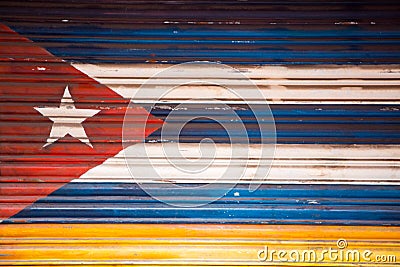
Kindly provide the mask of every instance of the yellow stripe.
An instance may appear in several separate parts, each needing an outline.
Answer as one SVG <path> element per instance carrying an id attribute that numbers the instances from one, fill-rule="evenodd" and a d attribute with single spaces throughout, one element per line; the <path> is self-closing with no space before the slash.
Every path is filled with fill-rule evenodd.
<path id="1" fill-rule="evenodd" d="M 357 266 L 361 265 L 378 266 L 377 259 L 389 261 L 383 266 L 394 266 L 400 262 L 400 227 L 328 226 L 258 225 L 159 225 L 137 224 L 34 224 L 8 225 L 0 225 L 0 265 L 83 265 L 127 265 L 166 266 L 187 265 L 196 266 L 223 265 L 230 266 L 263 265 L 302 266 L 306 265 L 325 266 Z M 312 263 L 305 263 L 309 259 Z M 284 261 L 294 261 L 290 263 Z"/>

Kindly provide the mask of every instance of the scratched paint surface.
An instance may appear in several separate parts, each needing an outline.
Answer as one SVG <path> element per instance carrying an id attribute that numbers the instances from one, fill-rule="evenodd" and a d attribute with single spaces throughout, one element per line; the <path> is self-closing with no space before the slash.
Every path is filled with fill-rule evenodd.
<path id="1" fill-rule="evenodd" d="M 135 209 L 124 211 L 130 199 L 136 203 L 143 193 L 134 190 L 118 204 L 99 201 L 89 213 L 85 206 L 88 199 L 76 200 L 67 198 L 99 186 L 96 199 L 103 200 L 100 188 L 109 189 L 108 197 L 119 199 L 120 186 L 134 187 L 118 155 L 93 168 L 121 150 L 121 126 L 129 95 L 160 66 L 154 63 L 168 63 L 205 59 L 237 64 L 266 91 L 265 97 L 270 101 L 277 132 L 277 142 L 291 152 L 291 145 L 315 145 L 299 159 L 284 156 L 277 160 L 266 183 L 283 184 L 282 192 L 291 192 L 289 183 L 302 184 L 298 189 L 310 195 L 327 185 L 335 193 L 329 197 L 340 199 L 342 195 L 335 191 L 336 183 L 356 186 L 376 193 L 377 188 L 365 185 L 382 185 L 379 189 L 390 193 L 398 178 L 397 149 L 400 139 L 398 93 L 399 84 L 398 65 L 371 65 L 379 63 L 397 63 L 398 32 L 394 25 L 397 5 L 378 6 L 373 3 L 306 4 L 293 2 L 290 6 L 278 4 L 267 5 L 256 2 L 227 5 L 198 2 L 191 6 L 166 1 L 156 8 L 140 2 L 110 4 L 106 2 L 69 3 L 66 8 L 58 3 L 49 3 L 49 9 L 41 9 L 41 2 L 28 2 L 29 13 L 17 2 L 2 2 L 0 14 L 8 26 L 17 31 L 20 35 L 4 26 L 2 30 L 1 96 L 2 104 L 2 203 L 3 219 L 16 215 L 6 222 L 89 221 L 98 215 L 99 221 L 144 221 L 153 217 L 152 209 L 145 205 L 140 214 Z M 259 202 L 269 205 L 271 212 L 259 213 L 256 207 L 249 208 L 247 216 L 240 210 L 250 198 L 257 203 L 260 196 L 239 196 L 231 217 L 225 211 L 224 200 L 215 204 L 215 217 L 201 211 L 173 211 L 162 216 L 166 221 L 208 222 L 289 223 L 331 223 L 335 221 L 345 224 L 398 224 L 398 200 L 394 196 L 384 203 L 374 196 L 362 206 L 362 194 L 356 194 L 350 206 L 332 200 L 340 211 L 348 211 L 354 219 L 344 220 L 346 212 L 325 212 L 322 199 L 303 202 L 302 194 L 281 200 L 288 206 L 273 213 L 280 202 Z M 168 135 L 161 138 L 158 124 L 187 96 L 208 96 L 212 91 L 237 114 L 246 128 L 250 143 L 258 145 L 260 133 L 251 111 L 232 96 L 205 86 L 186 88 L 168 98 L 168 103 L 158 104 L 151 110 L 145 100 L 141 105 L 154 116 L 148 121 L 153 126 L 144 141 L 156 149 L 159 143 L 169 143 Z M 49 118 L 36 112 L 47 105 L 58 106 L 67 85 L 70 89 L 71 98 L 79 109 L 101 110 L 101 117 L 94 116 L 85 122 L 85 136 L 99 151 L 91 152 L 69 134 L 43 150 L 49 132 L 52 128 Z M 242 144 L 245 138 L 239 134 L 228 137 L 224 129 L 206 118 L 217 113 L 214 104 L 204 101 L 178 112 L 177 123 L 195 114 L 201 117 L 188 123 L 181 132 L 180 143 L 196 144 L 206 137 L 218 144 L 218 151 L 225 153 L 224 144 Z M 340 63 L 353 64 L 359 56 L 358 62 L 369 65 L 344 67 L 320 65 L 282 69 L 255 68 L 247 64 L 287 63 L 291 64 Z M 166 168 L 163 177 L 173 182 L 194 184 L 208 181 L 209 176 L 183 177 Z M 193 21 L 183 18 L 181 12 L 204 7 L 193 14 Z M 337 148 L 342 155 L 337 157 L 323 153 Z M 351 160 L 346 154 L 351 146 L 358 152 Z M 237 123 L 229 117 L 222 116 L 221 121 L 231 124 Z M 107 155 L 106 150 L 115 146 L 120 148 Z M 383 211 L 372 207 L 376 205 L 387 205 Z M 237 14 L 238 20 L 233 20 L 226 13 Z M 165 163 L 160 161 L 155 166 L 163 170 Z M 132 63 L 152 63 L 147 66 L 127 64 Z M 63 61 L 78 62 L 73 67 Z M 269 189 L 262 193 L 267 195 L 276 191 Z M 364 151 L 374 151 L 363 158 Z M 392 151 L 382 157 L 383 150 Z M 360 12 L 346 11 L 349 7 Z M 296 12 L 301 4 L 303 12 Z M 222 156 L 218 164 L 224 165 Z M 249 182 L 246 176 L 241 183 Z M 149 198 L 142 203 L 152 203 Z M 262 123 L 274 123 L 270 119 Z M 303 151 L 301 146 L 295 150 Z"/>
<path id="2" fill-rule="evenodd" d="M 0 114 L 0 220 L 0 265 L 134 265 L 269 265 L 257 260 L 257 251 L 266 244 L 288 249 L 334 246 L 339 238 L 346 238 L 351 249 L 370 249 L 381 255 L 398 255 L 400 215 L 399 195 L 400 107 L 400 5 L 394 1 L 291 1 L 287 2 L 235 1 L 110 1 L 48 2 L 32 1 L 0 1 Z M 260 88 L 263 97 L 251 100 L 261 109 L 265 100 L 270 104 L 277 130 L 277 152 L 269 176 L 255 193 L 248 190 L 251 175 L 246 174 L 230 192 L 211 204 L 196 208 L 177 208 L 158 202 L 145 193 L 130 176 L 124 164 L 121 127 L 130 96 L 152 75 L 174 64 L 194 60 L 216 61 L 232 65 L 251 78 Z M 205 118 L 219 113 L 209 97 L 225 102 L 243 122 L 250 140 L 250 174 L 261 146 L 259 140 L 260 133 L 252 114 L 240 99 L 215 87 L 203 85 L 183 86 L 159 103 L 141 99 L 138 120 L 150 112 L 149 129 L 130 143 L 140 143 L 150 149 L 155 168 L 162 174 L 160 178 L 143 176 L 139 182 L 159 182 L 159 193 L 173 197 L 177 192 L 163 190 L 165 182 L 191 186 L 207 183 L 225 166 L 230 144 L 241 146 L 245 140 L 239 133 L 230 140 L 222 127 Z M 178 111 L 177 123 L 193 115 L 202 115 L 186 125 L 179 140 L 190 159 L 196 159 L 196 147 L 203 138 L 213 138 L 216 148 L 215 164 L 207 175 L 184 175 L 165 165 L 167 161 L 161 152 L 162 145 L 174 144 L 166 137 L 159 136 L 163 121 L 182 101 L 197 97 L 190 109 Z M 75 139 L 69 128 L 66 135 L 47 145 L 53 125 L 50 116 L 42 116 L 41 109 L 55 109 L 72 100 L 77 110 L 101 110 L 81 123 L 85 133 Z M 198 194 L 214 192 L 197 189 L 175 201 L 199 202 Z M 221 116 L 221 121 L 235 125 L 231 117 Z M 135 166 L 144 173 L 149 166 L 139 163 Z M 230 186 L 233 178 L 229 177 L 222 182 Z M 326 266 L 338 266 L 342 263 L 326 262 Z M 62 120 L 75 119 L 67 114 Z M 396 266 L 395 262 L 387 262 L 386 266 Z"/>
<path id="3" fill-rule="evenodd" d="M 33 205 L 4 222 L 9 223 L 19 223 L 24 222 L 37 223 L 54 222 L 71 223 L 92 222 L 103 223 L 198 223 L 293 224 L 367 225 L 383 224 L 388 225 L 399 225 L 400 213 L 398 206 L 400 202 L 399 186 L 366 186 L 314 185 L 264 185 L 255 192 L 250 193 L 247 185 L 238 185 L 224 197 L 203 207 L 187 208 L 169 206 L 150 197 L 136 184 L 116 183 L 69 183 L 60 189 L 54 192 L 49 196 L 36 201 Z M 174 200 L 174 196 L 181 196 L 173 202 L 197 203 L 202 200 L 197 197 L 203 193 L 196 192 L 203 189 L 195 189 L 185 196 L 178 192 L 163 190 L 163 185 L 159 184 L 159 191 Z M 24 201 L 30 197 L 21 195 L 22 190 L 10 184 L 8 189 L 9 195 L 20 195 L 14 201 Z M 24 188 L 27 192 L 31 185 L 26 184 Z M 213 194 L 212 190 L 208 188 L 208 194 Z M 215 191 L 221 190 L 216 187 Z"/>
<path id="4" fill-rule="evenodd" d="M 196 60 L 218 61 L 231 64 L 367 64 L 398 63 L 400 58 L 399 48 L 399 7 L 395 1 L 341 1 L 329 2 L 311 1 L 271 2 L 247 1 L 243 4 L 239 1 L 222 2 L 208 1 L 158 1 L 150 3 L 139 1 L 88 1 L 65 3 L 58 2 L 46 3 L 46 9 L 41 1 L 31 1 L 27 3 L 15 1 L 2 1 L 0 12 L 1 19 L 14 29 L 40 44 L 54 54 L 70 61 L 87 62 L 175 63 Z"/>

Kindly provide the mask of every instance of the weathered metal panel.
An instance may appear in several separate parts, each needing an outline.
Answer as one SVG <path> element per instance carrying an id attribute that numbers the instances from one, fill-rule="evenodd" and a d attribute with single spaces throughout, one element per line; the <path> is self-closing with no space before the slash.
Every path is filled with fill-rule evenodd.
<path id="1" fill-rule="evenodd" d="M 134 63 L 175 63 L 196 60 L 220 61 L 231 64 L 368 64 L 398 63 L 400 58 L 398 29 L 400 9 L 395 1 L 343 1 L 327 2 L 315 1 L 307 2 L 301 1 L 281 2 L 235 1 L 214 3 L 214 1 L 160 1 L 149 3 L 141 1 L 91 1 L 64 3 L 47 3 L 44 9 L 42 1 L 17 2 L 13 1 L 2 1 L 0 12 L 1 17 L 9 26 L 48 49 L 52 53 L 67 60 L 98 63 L 102 62 L 113 63 L 117 62 Z"/>
<path id="2" fill-rule="evenodd" d="M 257 253 L 265 245 L 288 249 L 337 248 L 335 241 L 345 237 L 352 248 L 373 250 L 377 255 L 396 256 L 387 266 L 395 265 L 399 258 L 400 197 L 399 193 L 400 119 L 400 5 L 394 1 L 285 2 L 239 1 L 160 1 L 149 3 L 142 1 L 47 1 L 0 1 L 0 115 L 1 166 L 0 187 L 0 265 L 73 265 L 77 264 L 194 265 L 274 265 L 287 263 L 259 261 Z M 254 81 L 262 95 L 250 101 L 259 110 L 268 101 L 275 121 L 265 117 L 264 123 L 275 123 L 278 143 L 269 176 L 255 192 L 248 191 L 257 161 L 267 159 L 258 156 L 261 149 L 259 129 L 246 103 L 235 95 L 207 83 L 182 86 L 155 104 L 151 97 L 137 100 L 141 107 L 135 110 L 135 120 L 148 122 L 145 134 L 134 126 L 129 129 L 138 133 L 137 138 L 123 145 L 122 126 L 130 98 L 148 78 L 174 64 L 191 60 L 206 60 L 231 64 Z M 165 189 L 164 184 L 172 183 L 187 187 L 205 184 L 213 180 L 229 162 L 230 145 L 242 146 L 249 150 L 249 157 L 233 159 L 233 167 L 240 167 L 246 159 L 250 164 L 240 182 L 229 176 L 218 182 L 234 188 L 221 198 L 205 206 L 188 208 L 170 206 L 152 198 L 139 187 L 141 182 L 159 183 L 159 193 L 168 196 L 181 195 L 175 202 L 200 203 L 202 195 L 213 194 L 213 189 L 194 189 L 188 195 Z M 177 124 L 194 116 L 202 117 L 188 123 L 180 134 L 181 152 L 193 161 L 197 159 L 199 142 L 210 137 L 215 143 L 214 163 L 207 174 L 183 174 L 169 165 L 162 149 L 173 141 L 159 134 L 165 119 L 174 110 Z M 247 146 L 243 134 L 228 137 L 220 125 L 204 118 L 218 116 L 218 107 L 211 99 L 222 101 L 235 113 L 244 125 L 251 144 Z M 152 167 L 138 159 L 134 166 L 144 175 L 134 181 L 125 164 L 123 147 L 137 143 L 148 149 Z M 230 126 L 239 124 L 232 118 L 221 113 L 220 120 Z M 145 176 L 150 166 L 161 173 L 161 178 Z M 191 100 L 190 108 L 178 110 L 176 105 Z M 163 79 L 160 84 L 180 84 L 178 79 Z M 324 265 L 335 266 L 344 263 L 327 260 Z M 45 116 L 49 110 L 58 110 L 57 116 Z M 61 131 L 65 136 L 51 136 L 53 131 Z M 372 262 L 361 261 L 348 263 L 358 265 Z M 89 109 L 95 115 L 83 117 Z M 203 144 L 203 148 L 211 151 L 211 145 Z"/>
<path id="3" fill-rule="evenodd" d="M 398 208 L 400 201 L 399 186 L 385 186 L 335 185 L 263 185 L 255 192 L 249 192 L 248 184 L 238 184 L 225 196 L 213 203 L 197 207 L 179 207 L 180 202 L 196 204 L 201 204 L 199 197 L 205 194 L 201 190 L 207 190 L 209 195 L 213 194 L 212 188 L 191 190 L 189 194 L 163 189 L 163 184 L 159 185 L 159 192 L 170 197 L 177 207 L 162 203 L 149 196 L 136 183 L 85 183 L 69 183 L 50 195 L 39 200 L 26 209 L 9 219 L 4 220 L 5 223 L 44 223 L 48 222 L 69 223 L 191 223 L 280 224 L 369 225 L 399 225 L 400 213 Z M 22 193 L 22 187 L 25 192 L 32 192 L 33 184 L 4 184 L 4 188 L 9 193 L 1 198 L 10 202 L 26 201 L 30 198 Z M 173 200 L 175 195 L 182 199 Z M 216 187 L 214 191 L 222 190 Z"/>

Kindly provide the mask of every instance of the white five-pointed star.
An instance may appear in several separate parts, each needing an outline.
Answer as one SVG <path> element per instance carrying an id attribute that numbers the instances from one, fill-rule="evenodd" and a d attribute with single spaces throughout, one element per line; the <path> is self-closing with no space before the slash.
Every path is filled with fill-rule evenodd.
<path id="1" fill-rule="evenodd" d="M 69 134 L 89 146 L 93 148 L 85 131 L 82 125 L 82 122 L 98 113 L 101 110 L 91 109 L 77 109 L 74 104 L 74 102 L 69 91 L 68 86 L 66 86 L 61 102 L 59 107 L 47 107 L 43 108 L 37 107 L 34 108 L 44 116 L 48 117 L 53 123 L 51 131 L 46 144 L 42 146 L 45 147 L 53 143 L 59 139 Z"/>

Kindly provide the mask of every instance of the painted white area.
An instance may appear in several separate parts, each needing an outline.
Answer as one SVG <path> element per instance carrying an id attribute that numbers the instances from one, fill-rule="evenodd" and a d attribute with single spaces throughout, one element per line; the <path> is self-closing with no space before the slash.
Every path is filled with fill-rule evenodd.
<path id="1" fill-rule="evenodd" d="M 165 157 L 164 151 L 174 144 L 146 144 L 135 144 L 127 149 L 137 171 L 143 175 L 137 179 L 133 179 L 127 167 L 124 156 L 126 151 L 122 151 L 114 157 L 108 159 L 102 164 L 90 170 L 73 182 L 158 182 L 175 183 L 224 182 L 229 183 L 234 181 L 220 178 L 228 168 L 230 162 L 234 164 L 229 168 L 242 168 L 246 166 L 244 174 L 240 182 L 247 183 L 251 182 L 297 184 L 301 183 L 326 184 L 400 184 L 400 145 L 277 145 L 274 161 L 267 177 L 255 177 L 255 172 L 258 164 L 268 164 L 269 159 L 260 159 L 262 145 L 244 145 L 248 152 L 248 157 L 229 159 L 232 152 L 230 144 L 202 144 L 203 153 L 200 153 L 198 144 L 179 144 L 179 150 L 184 158 L 182 159 Z M 201 173 L 187 173 L 171 164 L 171 161 L 180 164 L 190 164 L 192 168 L 198 165 L 199 169 L 212 159 L 211 165 Z M 161 178 L 148 176 L 148 168 L 154 168 Z M 149 160 L 140 156 L 140 146 L 145 146 Z M 203 149 L 208 150 L 215 149 L 214 153 L 204 153 Z M 201 155 L 215 155 L 215 157 L 209 157 L 201 158 Z M 134 150 L 138 151 L 136 156 Z"/>
<path id="2" fill-rule="evenodd" d="M 270 103 L 278 104 L 293 103 L 336 103 L 359 104 L 376 103 L 393 104 L 400 100 L 400 65 L 346 66 L 331 66 L 321 65 L 319 66 L 233 66 L 252 80 L 259 88 L 262 93 L 263 99 L 251 99 L 252 103 L 262 102 L 266 100 Z M 104 84 L 125 98 L 131 98 L 148 78 L 169 67 L 170 65 L 147 64 L 117 65 L 103 64 L 99 65 L 85 64 L 74 64 L 74 66 L 91 77 Z M 174 102 L 191 99 L 205 102 L 209 99 L 217 99 L 241 104 L 241 99 L 227 90 L 218 86 L 211 86 L 205 83 L 198 83 L 185 86 L 181 86 L 162 98 L 164 102 Z M 178 79 L 171 77 L 171 79 L 152 79 L 161 86 L 172 84 L 180 84 Z M 241 84 L 241 80 L 230 80 L 229 84 L 234 87 L 246 90 Z M 152 101 L 150 99 L 137 99 L 138 102 Z M 226 84 L 226 77 L 219 77 Z"/>
<path id="3" fill-rule="evenodd" d="M 47 143 L 42 146 L 45 147 L 52 144 L 61 138 L 69 134 L 74 137 L 78 139 L 83 143 L 91 147 L 93 147 L 82 125 L 82 122 L 98 113 L 101 110 L 91 109 L 77 109 L 74 104 L 74 102 L 69 91 L 68 86 L 66 86 L 61 102 L 59 107 L 36 107 L 34 108 L 44 116 L 49 118 L 53 123 L 49 136 L 47 139 Z"/>
<path id="4" fill-rule="evenodd" d="M 357 66 L 351 65 L 323 65 L 301 66 L 270 66 L 266 65 L 262 66 L 256 66 L 230 65 L 252 79 L 268 78 L 275 79 L 335 79 L 339 78 L 348 79 L 396 79 L 400 78 L 400 65 L 393 64 L 389 65 L 361 65 Z M 132 78 L 139 78 L 150 77 L 171 66 L 170 64 L 84 64 L 74 63 L 73 66 L 84 71 L 94 77 L 100 77 L 107 78 L 111 77 Z"/>

